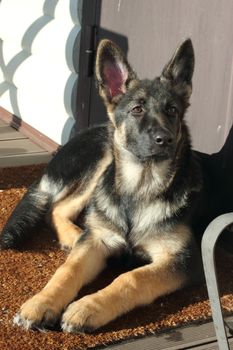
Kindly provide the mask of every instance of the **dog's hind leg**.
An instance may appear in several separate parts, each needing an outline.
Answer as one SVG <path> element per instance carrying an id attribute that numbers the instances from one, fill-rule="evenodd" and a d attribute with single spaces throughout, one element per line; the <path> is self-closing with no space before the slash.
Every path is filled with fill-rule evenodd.
<path id="1" fill-rule="evenodd" d="M 52 223 L 55 229 L 60 244 L 63 248 L 68 249 L 72 248 L 82 232 L 81 228 L 74 224 L 74 222 L 78 216 L 86 206 L 89 202 L 92 195 L 97 185 L 100 178 L 112 160 L 111 155 L 107 154 L 98 162 L 95 170 L 86 178 L 82 179 L 81 183 L 77 187 L 70 195 L 59 201 L 55 203 L 52 209 L 51 215 Z"/>
<path id="2" fill-rule="evenodd" d="M 60 244 L 63 249 L 72 249 L 75 243 L 80 236 L 83 231 L 80 227 L 74 224 L 73 222 L 85 206 L 89 198 L 88 193 L 85 195 L 71 196 L 56 204 L 55 204 L 51 215 L 53 227 L 54 227 Z"/>

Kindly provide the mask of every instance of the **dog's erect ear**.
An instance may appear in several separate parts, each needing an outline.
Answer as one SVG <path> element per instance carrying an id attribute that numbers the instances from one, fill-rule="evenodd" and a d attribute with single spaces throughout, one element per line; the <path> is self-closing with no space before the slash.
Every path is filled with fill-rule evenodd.
<path id="1" fill-rule="evenodd" d="M 192 79 L 194 67 L 194 52 L 192 43 L 191 39 L 187 39 L 178 47 L 174 54 L 172 58 L 164 68 L 162 73 L 161 78 L 168 79 L 176 84 L 180 84 L 190 86 L 190 91 L 191 93 Z"/>
<path id="2" fill-rule="evenodd" d="M 119 47 L 110 40 L 102 40 L 99 45 L 97 50 L 96 63 L 96 77 L 99 88 L 100 94 L 103 98 L 106 103 L 112 103 L 117 102 L 119 98 L 125 93 L 129 84 L 132 80 L 136 79 L 136 75 L 131 68 L 125 56 Z"/>

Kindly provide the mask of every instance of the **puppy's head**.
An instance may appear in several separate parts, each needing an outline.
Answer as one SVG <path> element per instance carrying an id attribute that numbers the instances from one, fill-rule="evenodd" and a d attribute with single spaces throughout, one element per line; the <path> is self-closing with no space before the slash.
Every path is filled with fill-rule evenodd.
<path id="1" fill-rule="evenodd" d="M 118 144 L 142 161 L 152 158 L 158 161 L 173 158 L 182 135 L 182 124 L 184 115 L 186 110 L 189 105 L 189 99 L 192 89 L 192 78 L 194 66 L 194 53 L 191 40 L 187 39 L 178 47 L 170 61 L 166 64 L 162 72 L 161 76 L 151 80 L 139 80 L 129 64 L 125 56 L 117 45 L 107 39 L 100 42 L 97 52 L 96 67 L 96 76 L 99 87 L 99 91 L 105 103 L 109 117 L 115 128 L 115 139 Z"/>

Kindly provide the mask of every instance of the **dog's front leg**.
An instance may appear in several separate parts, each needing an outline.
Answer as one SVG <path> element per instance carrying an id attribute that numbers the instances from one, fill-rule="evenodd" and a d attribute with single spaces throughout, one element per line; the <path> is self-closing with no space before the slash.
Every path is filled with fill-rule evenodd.
<path id="1" fill-rule="evenodd" d="M 17 324 L 27 329 L 51 324 L 55 323 L 63 310 L 75 297 L 80 288 L 94 279 L 99 272 L 104 268 L 108 252 L 103 244 L 98 244 L 91 239 L 80 243 L 72 250 L 64 264 L 60 266 L 49 282 L 47 284 L 41 291 L 23 304 L 19 313 L 15 316 L 14 321 Z"/>
<path id="2" fill-rule="evenodd" d="M 110 285 L 96 293 L 84 297 L 70 305 L 63 315 L 62 327 L 65 332 L 76 332 L 96 329 L 104 325 L 117 317 L 138 306 L 148 304 L 158 297 L 167 294 L 180 288 L 184 282 L 184 276 L 178 273 L 171 271 L 171 267 L 168 263 L 163 265 L 156 263 L 152 263 L 123 274 L 116 278 Z"/>

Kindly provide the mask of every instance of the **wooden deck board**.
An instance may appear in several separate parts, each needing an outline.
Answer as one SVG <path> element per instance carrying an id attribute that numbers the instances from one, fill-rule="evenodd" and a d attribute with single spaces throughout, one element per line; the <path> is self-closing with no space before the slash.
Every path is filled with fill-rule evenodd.
<path id="1" fill-rule="evenodd" d="M 191 325 L 187 327 L 179 328 L 162 333 L 158 335 L 147 336 L 147 337 L 140 339 L 132 340 L 124 342 L 114 345 L 108 347 L 109 349 L 114 350 L 171 350 L 192 349 L 196 349 L 200 350 L 203 349 L 219 350 L 214 329 L 213 322 L 209 322 L 203 324 L 195 325 Z M 230 345 L 230 349 L 233 349 L 233 337 L 227 332 Z M 231 316 L 226 319 L 229 321 L 233 319 Z"/>
<path id="2" fill-rule="evenodd" d="M 45 163 L 48 163 L 52 157 L 51 153 L 45 150 L 38 145 L 33 142 L 27 137 L 18 131 L 11 127 L 1 120 L 0 121 L 0 167 L 11 167 L 25 165 Z"/>
<path id="3" fill-rule="evenodd" d="M 4 127 L 8 125 L 0 119 L 0 127 Z"/>
<path id="4" fill-rule="evenodd" d="M 52 155 L 46 152 L 40 152 L 42 153 L 23 154 L 3 157 L 3 159 L 0 155 L 0 168 L 7 167 L 15 167 L 25 165 L 40 164 L 47 163 L 51 160 L 52 156 Z"/>
<path id="5" fill-rule="evenodd" d="M 19 132 L 18 132 L 9 126 L 0 126 L 0 133 L 1 141 L 4 140 L 8 140 L 23 139 L 27 139 L 27 137 L 22 134 Z"/>
<path id="6" fill-rule="evenodd" d="M 35 144 L 28 139 L 15 139 L 13 140 L 4 140 L 0 141 L 0 157 L 2 157 L 12 155 L 18 155 L 32 153 L 36 153 L 47 152 L 43 150 L 39 146 Z"/>
<path id="7" fill-rule="evenodd" d="M 195 350 L 221 350 L 218 345 L 216 341 L 215 343 L 209 344 L 204 345 L 193 348 Z M 233 339 L 231 339 L 233 338 L 229 339 L 229 346 L 231 350 L 233 349 Z"/>

